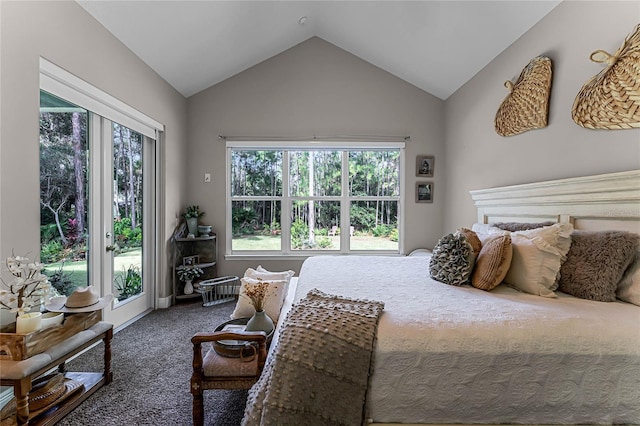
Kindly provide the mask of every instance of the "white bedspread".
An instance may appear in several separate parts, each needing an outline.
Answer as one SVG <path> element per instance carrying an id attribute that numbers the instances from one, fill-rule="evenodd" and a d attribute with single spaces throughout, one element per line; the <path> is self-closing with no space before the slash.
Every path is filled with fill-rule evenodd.
<path id="1" fill-rule="evenodd" d="M 526 294 L 501 286 L 489 293 L 466 286 L 454 287 L 429 279 L 428 257 L 336 256 L 311 257 L 303 263 L 294 299 L 298 300 L 313 288 L 340 295 L 384 301 L 385 310 L 380 321 L 374 367 L 368 397 L 368 413 L 373 422 L 438 423 L 640 423 L 640 308 L 631 304 L 592 302 L 560 294 L 558 299 L 550 299 Z"/>

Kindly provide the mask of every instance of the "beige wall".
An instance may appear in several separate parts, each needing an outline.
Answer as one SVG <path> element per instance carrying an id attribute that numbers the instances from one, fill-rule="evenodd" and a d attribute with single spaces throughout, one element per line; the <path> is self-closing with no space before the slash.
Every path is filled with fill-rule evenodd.
<path id="1" fill-rule="evenodd" d="M 1 74 L 0 187 L 0 258 L 4 259 L 13 250 L 18 254 L 30 253 L 32 257 L 39 253 L 39 145 L 38 140 L 39 92 L 39 56 L 43 57 L 167 126 L 166 135 L 162 149 L 165 160 L 163 184 L 165 189 L 166 205 L 160 207 L 167 219 L 162 228 L 163 234 L 171 235 L 175 216 L 181 209 L 183 198 L 185 157 L 181 146 L 186 138 L 186 99 L 171 87 L 118 41 L 78 5 L 71 1 L 15 2 L 2 0 L 0 4 L 1 32 Z M 168 296 L 170 292 L 163 275 L 160 282 L 159 296 Z M 165 253 L 161 251 L 161 260 L 165 260 Z"/>
<path id="2" fill-rule="evenodd" d="M 571 109 L 576 95 L 584 83 L 603 69 L 602 65 L 590 62 L 589 56 L 593 50 L 602 49 L 613 54 L 640 20 L 640 3 L 636 1 L 618 2 L 614 1 L 592 2 L 565 0 L 546 17 L 507 49 L 445 102 L 446 161 L 445 174 L 447 196 L 445 200 L 445 233 L 476 221 L 476 213 L 468 190 L 635 169 L 640 168 L 640 129 L 611 131 L 595 131 L 576 126 L 571 117 Z M 496 111 L 507 93 L 503 85 L 506 80 L 514 81 L 530 60 L 539 55 L 546 55 L 553 60 L 553 78 L 548 127 L 509 137 L 501 137 L 495 133 L 493 124 Z"/>
<path id="3" fill-rule="evenodd" d="M 225 144 L 217 139 L 217 135 L 270 136 L 342 135 L 357 134 L 392 135 L 411 135 L 406 151 L 407 166 L 404 175 L 407 191 L 406 232 L 405 249 L 409 251 L 416 248 L 434 245 L 439 237 L 443 221 L 444 192 L 439 185 L 444 183 L 443 167 L 437 164 L 443 160 L 443 101 L 318 38 L 312 38 L 188 99 L 189 160 L 187 174 L 189 203 L 198 204 L 207 214 L 202 220 L 212 225 L 219 238 L 219 250 L 223 254 L 225 234 Z M 435 155 L 434 204 L 414 204 L 415 157 L 420 154 Z M 299 270 L 300 261 L 226 261 L 219 255 L 220 275 L 241 274 L 248 267 L 261 263 L 265 268 Z M 203 183 L 204 172 L 212 173 L 212 183 Z"/>

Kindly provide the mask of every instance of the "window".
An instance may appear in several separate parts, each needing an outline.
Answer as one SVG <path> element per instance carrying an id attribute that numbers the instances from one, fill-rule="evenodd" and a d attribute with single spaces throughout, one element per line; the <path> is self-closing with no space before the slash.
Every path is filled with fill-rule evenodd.
<path id="1" fill-rule="evenodd" d="M 378 143 L 339 145 L 328 143 L 324 146 L 315 144 L 311 150 L 306 146 L 281 144 L 228 142 L 228 222 L 227 254 L 283 254 L 290 255 L 326 252 L 349 253 L 400 253 L 401 168 L 403 144 Z"/>

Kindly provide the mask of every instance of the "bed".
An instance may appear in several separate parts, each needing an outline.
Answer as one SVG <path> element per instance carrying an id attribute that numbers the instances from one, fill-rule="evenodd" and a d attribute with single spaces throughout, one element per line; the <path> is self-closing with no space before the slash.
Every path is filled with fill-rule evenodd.
<path id="1" fill-rule="evenodd" d="M 278 328 L 282 327 L 288 309 L 314 288 L 334 295 L 383 301 L 384 309 L 378 324 L 371 376 L 366 394 L 366 422 L 378 424 L 479 424 L 640 424 L 640 306 L 618 300 L 608 303 L 583 299 L 556 291 L 557 298 L 550 298 L 521 292 L 503 284 L 488 292 L 467 285 L 453 286 L 429 278 L 429 256 L 316 256 L 306 260 L 288 295 Z M 511 222 L 542 222 L 569 223 L 578 231 L 622 230 L 640 235 L 640 171 L 625 172 L 474 191 L 471 195 L 478 210 L 478 223 Z"/>

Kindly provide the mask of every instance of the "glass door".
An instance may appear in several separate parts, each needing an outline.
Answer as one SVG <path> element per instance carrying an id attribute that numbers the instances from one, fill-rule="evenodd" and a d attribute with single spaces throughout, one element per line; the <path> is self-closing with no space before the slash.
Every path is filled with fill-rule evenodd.
<path id="1" fill-rule="evenodd" d="M 114 294 L 114 303 L 104 309 L 104 319 L 117 326 L 128 323 L 153 307 L 154 259 L 155 213 L 155 141 L 126 127 L 42 91 L 40 120 L 41 242 L 41 261 L 47 266 L 45 271 L 56 290 L 63 295 L 68 295 L 78 286 L 95 285 L 102 295 Z"/>
<path id="2" fill-rule="evenodd" d="M 115 301 L 112 310 L 105 310 L 105 319 L 116 324 L 130 321 L 153 307 L 152 282 L 153 269 L 146 259 L 153 256 L 153 229 L 147 222 L 152 224 L 154 208 L 153 175 L 148 169 L 153 169 L 154 159 L 154 141 L 135 131 L 120 124 L 105 120 L 103 141 L 110 146 L 102 150 L 104 156 L 105 170 L 110 170 L 110 203 L 104 203 L 105 231 L 104 252 L 106 257 L 103 279 L 103 294 L 112 293 Z"/>

